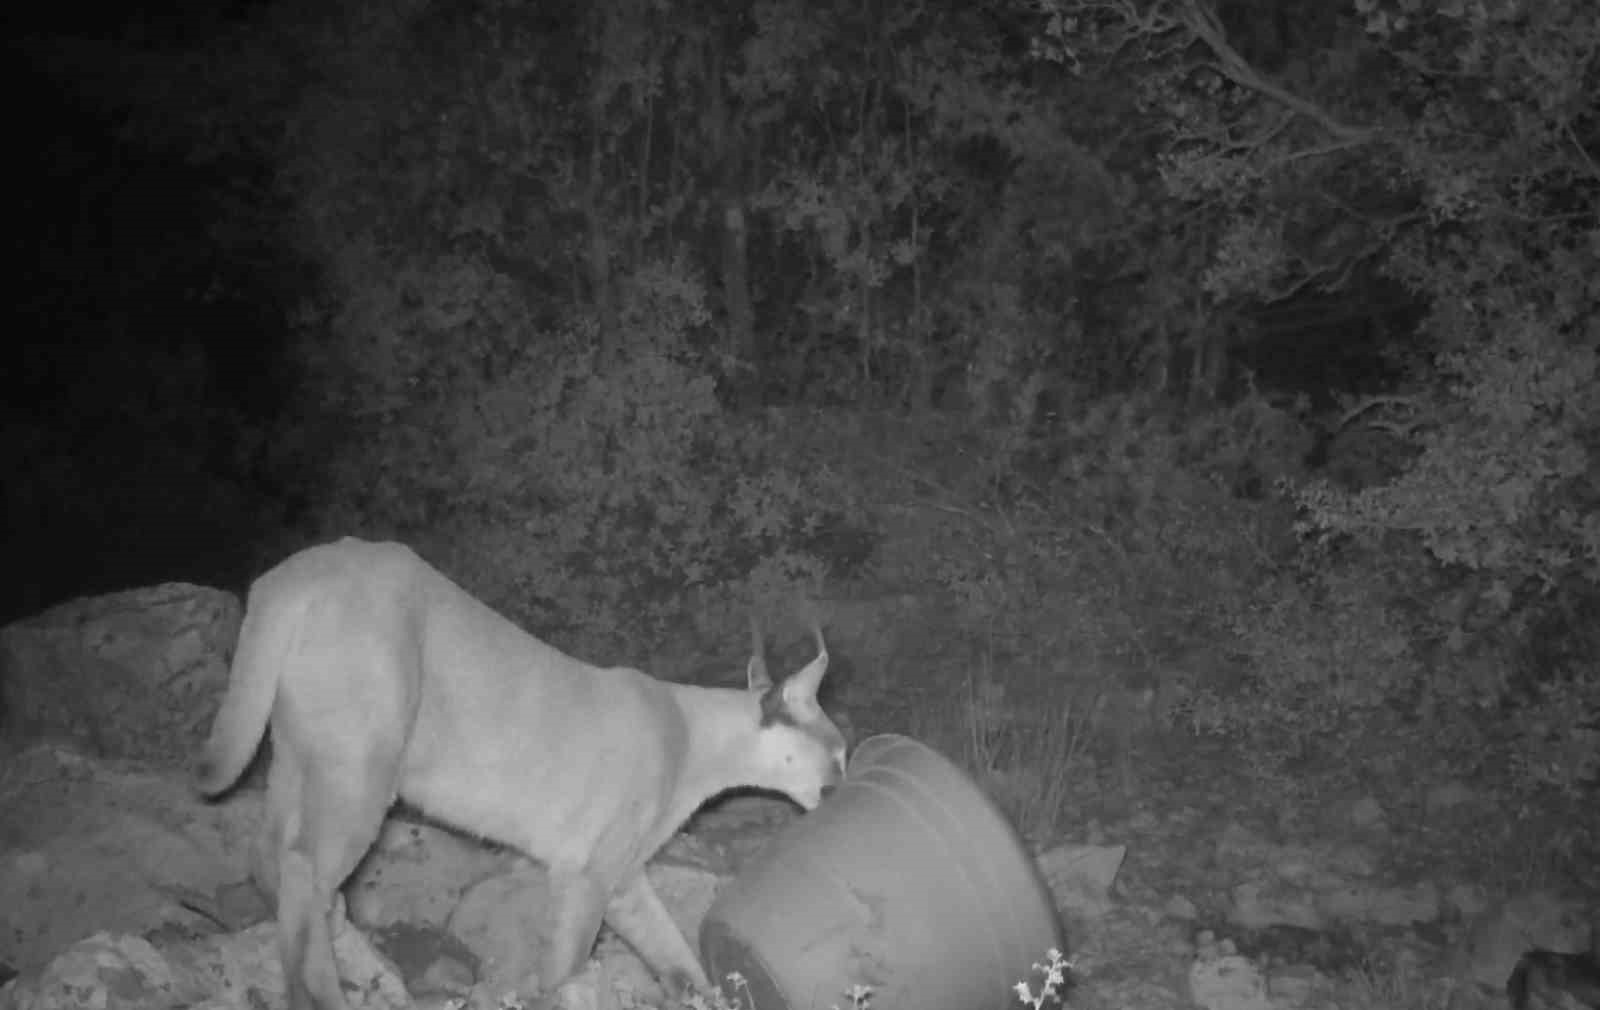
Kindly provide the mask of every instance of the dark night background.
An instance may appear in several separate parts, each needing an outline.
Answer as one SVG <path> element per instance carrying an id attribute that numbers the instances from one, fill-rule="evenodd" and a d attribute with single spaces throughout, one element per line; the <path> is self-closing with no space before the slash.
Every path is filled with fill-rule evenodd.
<path id="1" fill-rule="evenodd" d="M 1592 785 L 1600 768 L 1600 464 L 1600 250 L 1600 11 L 1564 2 L 1476 17 L 1447 4 L 1179 3 L 1169 19 L 1123 20 L 1111 5 L 960 2 L 285 3 L 166 6 L 99 15 L 42 7 L 9 18 L 12 293 L 1 387 L 7 575 L 0 618 L 13 621 L 72 598 L 179 579 L 238 591 L 295 548 L 343 535 L 403 538 L 493 604 L 588 656 L 644 654 L 661 642 L 729 641 L 749 603 L 815 591 L 937 600 L 894 654 L 907 685 L 862 703 L 969 746 L 963 714 L 936 717 L 981 656 L 1009 704 L 1171 688 L 1170 732 L 1217 738 L 1294 784 L 1316 774 L 1392 781 L 1461 774 L 1560 814 L 1562 852 L 1594 844 Z"/>
<path id="2" fill-rule="evenodd" d="M 284 401 L 283 331 L 297 276 L 294 259 L 262 222 L 265 207 L 249 205 L 272 166 L 244 161 L 205 165 L 180 147 L 137 135 L 122 100 L 133 83 L 119 76 L 119 43 L 131 33 L 177 41 L 248 16 L 251 4 L 162 6 L 159 21 L 135 7 L 101 12 L 88 24 L 81 13 L 48 6 L 10 16 L 12 93 L 13 280 L 3 392 L 7 438 L 6 551 L 12 574 L 0 599 L 0 618 L 14 618 L 67 598 L 175 579 L 242 589 L 259 561 L 259 543 L 283 514 L 273 503 L 283 491 L 259 468 L 256 442 Z"/>

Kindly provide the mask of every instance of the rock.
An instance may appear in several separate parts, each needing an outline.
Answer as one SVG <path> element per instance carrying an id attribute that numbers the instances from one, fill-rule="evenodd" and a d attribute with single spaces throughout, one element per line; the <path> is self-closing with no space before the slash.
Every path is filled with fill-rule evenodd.
<path id="1" fill-rule="evenodd" d="M 480 961 L 480 987 L 496 993 L 538 991 L 545 983 L 535 977 L 539 956 L 547 942 L 549 924 L 544 911 L 550 906 L 547 878 L 543 867 L 525 859 L 507 871 L 482 880 L 468 890 L 450 918 L 449 929 Z M 715 875 L 689 867 L 651 864 L 645 872 L 685 937 L 693 944 L 719 884 Z M 608 929 L 603 929 L 595 954 L 610 979 L 635 992 L 659 999 L 660 987 L 634 952 Z"/>
<path id="2" fill-rule="evenodd" d="M 264 923 L 243 931 L 201 939 L 189 944 L 173 945 L 162 950 L 173 970 L 181 999 L 220 998 L 222 1007 L 252 1010 L 260 1005 L 264 996 L 269 1005 L 281 1005 L 286 995 L 274 923 Z M 364 934 L 340 917 L 334 937 L 335 955 L 352 1010 L 400 1010 L 411 1007 L 411 1000 L 396 968 L 378 952 Z"/>
<path id="3" fill-rule="evenodd" d="M 9 990 L 10 1006 L 18 1010 L 80 1010 L 85 1007 L 101 1007 L 110 1010 L 154 1010 L 174 1005 L 176 985 L 169 964 L 151 943 L 139 937 L 101 932 L 75 943 L 50 961 L 35 977 L 24 976 Z"/>
<path id="4" fill-rule="evenodd" d="M 1126 854 L 1126 846 L 1093 846 L 1063 845 L 1040 854 L 1037 860 L 1040 871 L 1058 907 L 1088 918 L 1096 918 L 1107 914 L 1114 906 L 1110 892 Z"/>
<path id="5" fill-rule="evenodd" d="M 0 628 L 0 728 L 19 738 L 66 737 L 92 756 L 143 760 L 186 768 L 203 741 L 228 672 L 228 663 L 242 617 L 239 599 L 224 591 L 174 583 L 72 601 Z"/>
<path id="6" fill-rule="evenodd" d="M 507 852 L 455 832 L 401 815 L 387 818 L 378 839 L 345 886 L 351 920 L 370 929 L 405 923 L 414 927 L 431 926 L 444 927 L 467 889 L 484 877 L 506 870 L 516 858 Z"/>
<path id="7" fill-rule="evenodd" d="M 467 890 L 448 919 L 448 930 L 478 957 L 480 986 L 499 992 L 537 992 L 544 982 L 531 978 L 547 941 L 549 924 L 545 913 L 551 902 L 544 868 L 525 860 L 507 871 L 481 880 Z"/>
<path id="8" fill-rule="evenodd" d="M 1273 1010 L 1264 979 L 1254 965 L 1248 959 L 1238 955 L 1226 954 L 1211 956 L 1202 954 L 1191 963 L 1188 980 L 1190 996 L 1195 1004 L 1207 1010 Z"/>
<path id="9" fill-rule="evenodd" d="M 1318 995 L 1331 995 L 1332 986 L 1327 978 L 1309 966 L 1298 965 L 1272 972 L 1266 983 L 1266 991 L 1271 1004 L 1276 1007 L 1307 1007 L 1330 1004 L 1331 1000 L 1318 1000 Z"/>
<path id="10" fill-rule="evenodd" d="M 180 933 L 212 932 L 260 919 L 269 911 L 259 898 L 248 908 L 240 895 L 254 892 L 246 885 L 260 814 L 259 795 L 246 793 L 225 804 L 202 804 L 185 781 L 175 774 L 97 760 L 54 745 L 40 744 L 18 755 L 0 799 L 7 816 L 0 859 L 0 936 L 7 938 L 6 954 L 23 972 L 35 970 L 71 943 L 96 932 L 141 934 L 168 926 Z"/>
<path id="11" fill-rule="evenodd" d="M 263 1004 L 283 1005 L 284 989 L 274 925 L 262 924 L 245 931 L 184 942 L 158 945 L 137 936 L 100 932 L 67 948 L 31 977 L 20 978 L 8 994 L 16 1010 L 79 1010 L 84 1007 L 101 1007 L 110 1010 L 169 1010 L 172 1006 L 205 1007 L 214 1010 L 253 1010 Z M 336 955 L 353 1010 L 403 1010 L 412 1004 L 395 970 L 371 946 L 359 931 L 343 924 L 335 935 Z"/>

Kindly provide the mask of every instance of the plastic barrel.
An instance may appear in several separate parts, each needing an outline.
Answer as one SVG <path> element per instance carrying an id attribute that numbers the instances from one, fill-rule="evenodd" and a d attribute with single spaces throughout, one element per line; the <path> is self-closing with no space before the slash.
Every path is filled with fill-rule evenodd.
<path id="1" fill-rule="evenodd" d="M 1051 946 L 1065 951 L 1058 917 L 1032 857 L 1002 813 L 967 775 L 938 753 L 910 737 L 880 734 L 861 743 L 852 756 L 845 781 L 824 803 L 780 832 L 720 892 L 700 927 L 701 954 L 710 977 L 755 1010 L 824 1010 L 851 1007 L 846 991 L 856 983 L 872 987 L 872 1010 L 997 1010 L 1019 1006 L 1012 988 L 1020 980 L 1039 985 L 1031 970 Z M 748 994 L 723 981 L 730 971 L 745 977 Z"/>

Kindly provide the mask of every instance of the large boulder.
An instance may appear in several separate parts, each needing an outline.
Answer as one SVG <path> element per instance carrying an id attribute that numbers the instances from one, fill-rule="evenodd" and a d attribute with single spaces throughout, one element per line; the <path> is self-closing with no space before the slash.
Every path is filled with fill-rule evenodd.
<path id="1" fill-rule="evenodd" d="M 173 583 L 71 601 L 0 629 L 0 733 L 16 741 L 48 737 L 69 739 L 87 753 L 102 758 L 135 759 L 173 766 L 187 766 L 206 734 L 223 686 L 242 615 L 240 600 L 231 593 L 187 584 Z"/>

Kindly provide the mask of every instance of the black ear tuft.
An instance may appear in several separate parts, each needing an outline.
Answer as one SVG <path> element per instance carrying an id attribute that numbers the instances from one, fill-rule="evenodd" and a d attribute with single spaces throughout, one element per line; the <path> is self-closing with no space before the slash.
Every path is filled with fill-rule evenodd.
<path id="1" fill-rule="evenodd" d="M 768 728 L 774 726 L 797 726 L 798 722 L 784 698 L 784 685 L 781 683 L 768 687 L 762 694 L 760 704 L 760 728 Z"/>
<path id="2" fill-rule="evenodd" d="M 762 631 L 758 620 L 753 614 L 750 620 L 751 636 L 751 657 L 747 665 L 747 686 L 749 690 L 756 691 L 770 692 L 773 684 L 764 656 L 764 647 Z"/>

